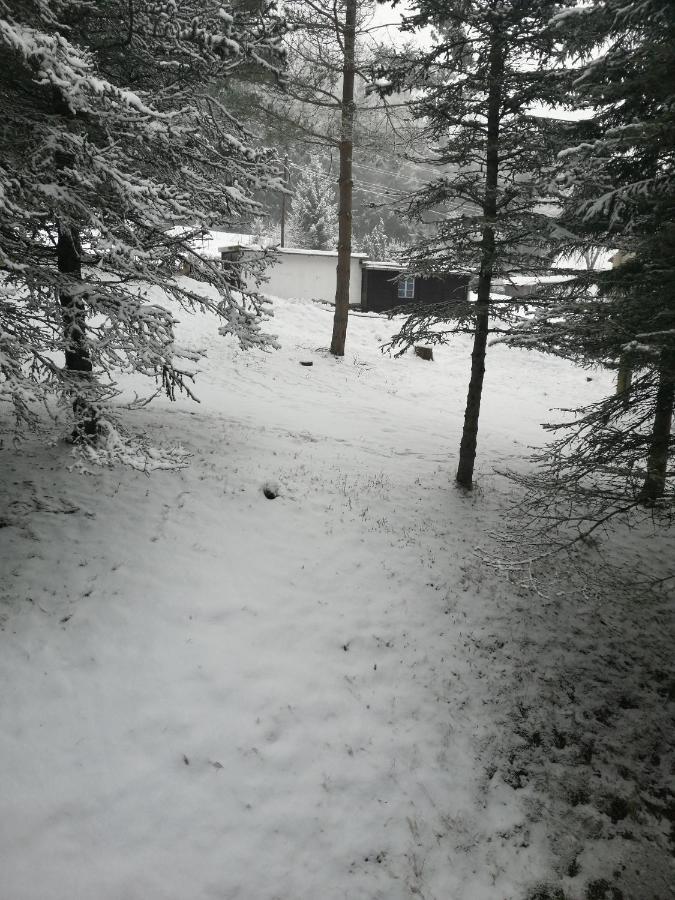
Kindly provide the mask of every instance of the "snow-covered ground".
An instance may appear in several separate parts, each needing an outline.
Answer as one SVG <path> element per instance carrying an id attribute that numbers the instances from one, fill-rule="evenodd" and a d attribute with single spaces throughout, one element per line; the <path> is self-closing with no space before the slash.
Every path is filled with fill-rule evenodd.
<path id="1" fill-rule="evenodd" d="M 470 361 L 469 339 L 458 337 L 429 363 L 413 357 L 394 359 L 378 351 L 397 325 L 379 316 L 352 315 L 345 359 L 329 357 L 331 310 L 309 302 L 277 301 L 275 324 L 282 350 L 244 354 L 218 335 L 209 317 L 182 315 L 181 341 L 209 350 L 195 389 L 202 403 L 164 401 L 120 415 L 129 432 L 146 432 L 156 447 L 181 447 L 193 455 L 183 470 L 150 472 L 79 462 L 68 443 L 35 438 L 2 447 L 0 650 L 0 896 L 5 900 L 530 900 L 664 900 L 672 895 L 672 721 L 675 699 L 667 595 L 628 585 L 628 574 L 612 569 L 593 579 L 606 555 L 625 555 L 629 571 L 657 572 L 672 549 L 672 535 L 636 531 L 580 549 L 575 562 L 553 559 L 531 572 L 507 572 L 482 561 L 500 551 L 491 534 L 509 528 L 508 501 L 514 489 L 494 468 L 525 468 L 529 445 L 541 443 L 549 408 L 579 405 L 609 389 L 611 379 L 535 353 L 490 347 L 481 423 L 477 490 L 465 497 L 452 485 Z"/>

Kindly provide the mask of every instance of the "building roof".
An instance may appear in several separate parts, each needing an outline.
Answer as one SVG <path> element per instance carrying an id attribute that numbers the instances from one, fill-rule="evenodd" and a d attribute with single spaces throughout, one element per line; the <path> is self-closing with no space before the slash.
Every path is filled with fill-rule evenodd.
<path id="1" fill-rule="evenodd" d="M 379 261 L 367 259 L 363 259 L 361 262 L 361 266 L 366 269 L 385 270 L 400 272 L 406 271 L 407 267 L 403 263 L 392 261 Z"/>
<path id="2" fill-rule="evenodd" d="M 260 252 L 266 249 L 270 249 L 254 243 L 231 243 L 229 244 L 218 247 L 218 253 L 222 255 L 224 253 L 236 251 L 253 251 Z"/>
<path id="3" fill-rule="evenodd" d="M 338 254 L 337 251 L 331 251 L 317 250 L 302 248 L 293 248 L 277 246 L 273 248 L 277 253 L 293 255 L 316 256 L 337 258 Z M 232 244 L 224 246 L 218 248 L 220 253 L 240 249 L 260 249 L 262 248 L 251 246 L 246 246 L 239 244 Z M 359 253 L 352 253 L 351 257 L 363 260 L 367 258 L 367 254 Z"/>

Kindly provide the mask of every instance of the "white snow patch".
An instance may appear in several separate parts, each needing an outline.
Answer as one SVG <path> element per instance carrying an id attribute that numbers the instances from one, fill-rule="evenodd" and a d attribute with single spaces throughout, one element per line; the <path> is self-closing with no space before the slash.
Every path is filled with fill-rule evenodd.
<path id="1" fill-rule="evenodd" d="M 452 486 L 471 352 L 465 336 L 434 350 L 434 364 L 380 354 L 397 325 L 380 316 L 351 316 L 345 358 L 330 357 L 331 310 L 314 303 L 277 300 L 275 304 L 281 351 L 245 353 L 216 334 L 215 318 L 176 311 L 180 344 L 209 350 L 196 386 L 201 405 L 163 400 L 123 416 L 129 433 L 147 433 L 147 447 L 180 447 L 193 456 L 187 469 L 154 472 L 116 465 L 90 466 L 88 478 L 73 471 L 69 446 L 27 439 L 20 450 L 1 447 L 4 510 L 0 559 L 5 575 L 0 604 L 0 725 L 2 894 L 10 900 L 206 900 L 218 898 L 249 900 L 410 900 L 522 900 L 537 881 L 554 881 L 580 897 L 589 877 L 614 877 L 601 866 L 623 848 L 629 867 L 637 865 L 598 806 L 571 806 L 552 775 L 572 791 L 571 777 L 552 741 L 554 723 L 565 731 L 570 758 L 592 737 L 604 755 L 569 771 L 587 781 L 589 804 L 609 747 L 592 712 L 598 690 L 609 703 L 612 672 L 629 679 L 631 668 L 613 669 L 609 660 L 623 648 L 641 673 L 645 653 L 665 671 L 658 643 L 668 631 L 656 605 L 643 617 L 654 625 L 622 641 L 622 595 L 583 601 L 567 570 L 551 571 L 556 593 L 544 602 L 534 586 L 486 568 L 473 552 L 504 519 L 511 486 L 493 472 L 494 466 L 524 467 L 529 445 L 541 443 L 550 408 L 589 401 L 612 387 L 606 372 L 587 382 L 586 372 L 534 352 L 490 347 L 479 438 L 478 490 L 467 499 Z M 648 832 L 649 869 L 643 897 L 667 869 L 656 818 L 646 824 L 633 817 L 616 826 L 632 830 L 635 850 Z M 578 677 L 576 705 L 565 697 L 579 622 L 590 673 L 604 685 Z M 638 547 L 648 570 L 664 553 L 661 536 L 631 533 L 624 547 Z M 580 873 L 562 865 L 569 842 Z M 261 487 L 279 488 L 276 502 L 265 502 Z M 129 398 L 143 388 L 128 378 Z"/>

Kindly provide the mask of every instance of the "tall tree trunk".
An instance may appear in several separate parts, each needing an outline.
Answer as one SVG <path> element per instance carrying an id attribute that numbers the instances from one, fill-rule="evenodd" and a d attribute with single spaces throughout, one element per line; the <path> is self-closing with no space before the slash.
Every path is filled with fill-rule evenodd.
<path id="1" fill-rule="evenodd" d="M 671 428 L 675 398 L 675 349 L 671 347 L 663 347 L 659 362 L 659 380 L 655 404 L 655 411 L 647 463 L 647 474 L 640 495 L 640 500 L 647 505 L 653 504 L 665 494 L 671 438 Z"/>
<path id="2" fill-rule="evenodd" d="M 495 252 L 495 235 L 493 226 L 497 213 L 497 193 L 499 166 L 498 150 L 501 101 L 504 64 L 502 41 L 495 27 L 492 33 L 492 41 L 490 49 L 490 71 L 487 107 L 486 174 L 483 208 L 484 224 L 482 233 L 480 270 L 478 280 L 474 338 L 470 381 L 467 396 L 456 480 L 459 485 L 467 490 L 472 490 L 477 441 L 478 426 L 485 368 L 485 360 L 489 325 L 490 295 Z"/>
<path id="3" fill-rule="evenodd" d="M 623 406 L 628 408 L 630 400 L 630 391 L 632 380 L 632 364 L 629 358 L 626 354 L 622 354 L 619 361 L 619 365 L 617 377 L 616 395 L 622 398 Z"/>
<path id="4" fill-rule="evenodd" d="M 347 0 L 346 5 L 343 38 L 343 84 L 342 89 L 338 225 L 338 255 L 334 321 L 330 352 L 336 356 L 343 356 L 344 352 L 348 319 L 351 262 L 352 218 L 352 163 L 354 118 L 355 114 L 354 93 L 355 32 L 356 28 L 356 0 Z"/>
<path id="5" fill-rule="evenodd" d="M 64 333 L 66 369 L 70 372 L 89 373 L 93 370 L 86 341 L 85 309 L 81 298 L 77 296 L 77 291 L 61 289 L 59 293 Z M 68 275 L 71 280 L 81 281 L 82 276 L 81 265 L 81 247 L 78 229 L 60 222 L 58 226 L 57 258 L 59 272 Z"/>
<path id="6" fill-rule="evenodd" d="M 92 371 L 92 363 L 86 341 L 86 311 L 84 303 L 77 289 L 72 287 L 59 289 L 59 297 L 63 325 L 66 371 L 82 378 L 88 378 Z M 57 251 L 58 271 L 70 277 L 70 281 L 80 282 L 82 278 L 81 263 L 82 255 L 79 230 L 60 221 L 58 227 Z M 98 429 L 96 409 L 78 391 L 78 386 L 74 385 L 75 395 L 73 406 L 75 418 L 74 439 L 91 439 L 96 436 Z"/>
<path id="7" fill-rule="evenodd" d="M 58 219 L 57 224 L 57 270 L 68 277 L 69 287 L 60 287 L 59 292 L 64 341 L 65 365 L 67 373 L 77 376 L 72 381 L 88 379 L 92 371 L 92 364 L 86 340 L 86 309 L 78 285 L 82 280 L 82 252 L 79 228 Z M 80 393 L 77 385 L 73 383 L 75 428 L 72 433 L 73 440 L 94 440 L 98 432 L 97 412 L 89 401 Z M 51 87 L 55 113 L 69 118 L 74 115 L 57 86 Z M 73 167 L 75 162 L 73 155 L 58 149 L 54 155 L 54 164 L 57 172 Z"/>
<path id="8" fill-rule="evenodd" d="M 93 370 L 86 342 L 86 311 L 78 290 L 62 288 L 59 291 L 59 300 L 61 307 L 64 337 L 66 369 L 70 372 L 89 373 Z M 60 220 L 57 223 L 57 260 L 58 272 L 68 276 L 69 282 L 82 282 L 82 252 L 79 228 Z M 54 161 L 57 172 L 74 166 L 75 161 L 72 154 L 57 150 L 54 156 Z M 53 92 L 55 110 L 61 114 L 72 114 L 58 90 L 54 87 Z"/>
<path id="9" fill-rule="evenodd" d="M 287 209 L 287 196 L 285 192 L 282 192 L 281 197 L 281 213 L 280 236 L 280 247 L 285 248 L 286 215 Z M 284 188 L 288 188 L 289 176 L 288 157 L 287 153 L 284 158 L 284 165 L 283 174 Z"/>

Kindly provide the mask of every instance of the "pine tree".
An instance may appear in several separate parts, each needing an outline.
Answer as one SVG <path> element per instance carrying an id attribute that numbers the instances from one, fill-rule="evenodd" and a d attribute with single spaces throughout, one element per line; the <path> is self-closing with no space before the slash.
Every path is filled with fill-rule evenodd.
<path id="1" fill-rule="evenodd" d="M 95 6 L 73 0 L 0 0 L 0 94 L 4 116 L 0 132 L 0 328 L 2 335 L 2 392 L 22 418 L 29 415 L 31 398 L 51 388 L 72 392 L 77 412 L 103 391 L 110 393 L 113 371 L 131 369 L 161 379 L 170 395 L 186 384 L 173 334 L 173 315 L 147 298 L 157 288 L 187 308 L 210 308 L 221 318 L 221 332 L 234 334 L 245 347 L 266 342 L 261 326 L 264 309 L 260 297 L 244 290 L 241 272 L 221 269 L 195 254 L 190 236 L 254 214 L 251 189 L 275 180 L 267 152 L 249 147 L 245 130 L 207 95 L 208 79 L 215 71 L 226 72 L 242 60 L 258 59 L 269 66 L 280 55 L 278 18 L 230 15 L 220 3 L 102 3 Z M 174 279 L 179 262 L 189 262 L 195 277 L 216 287 L 219 299 L 206 299 L 194 284 Z M 65 369 L 57 363 L 59 351 L 65 353 Z"/>
<path id="2" fill-rule="evenodd" d="M 550 212 L 537 182 L 543 167 L 550 165 L 560 130 L 559 123 L 532 114 L 535 105 L 556 103 L 564 93 L 565 76 L 554 56 L 554 36 L 548 20 L 564 4 L 546 0 L 525 3 L 513 0 L 420 0 L 417 11 L 407 22 L 408 29 L 435 29 L 436 39 L 428 50 L 386 61 L 374 75 L 379 91 L 411 89 L 422 92 L 414 107 L 418 116 L 426 121 L 428 137 L 434 148 L 430 161 L 449 168 L 452 174 L 438 176 L 416 195 L 408 210 L 414 217 L 434 223 L 433 235 L 415 248 L 410 267 L 422 274 L 441 276 L 451 270 L 476 276 L 477 303 L 417 307 L 394 342 L 404 349 L 421 338 L 440 343 L 457 330 L 472 330 L 474 337 L 471 371 L 456 480 L 465 490 L 472 487 L 487 344 L 491 315 L 507 320 L 517 304 L 496 301 L 492 289 L 495 278 L 508 282 L 514 275 L 540 275 L 549 271 Z"/>
<path id="3" fill-rule="evenodd" d="M 332 196 L 334 191 L 331 177 L 324 171 L 319 163 L 314 161 L 304 168 L 298 178 L 293 192 L 292 213 L 289 222 L 289 235 L 294 246 L 318 250 L 335 250 L 337 246 L 338 232 L 337 206 Z"/>
<path id="4" fill-rule="evenodd" d="M 403 249 L 402 245 L 388 236 L 383 219 L 380 217 L 372 230 L 361 239 L 358 244 L 359 251 L 367 254 L 370 259 L 375 260 L 397 260 L 401 254 Z"/>
<path id="5" fill-rule="evenodd" d="M 344 0 L 344 25 L 341 34 L 337 35 L 342 51 L 339 157 L 338 253 L 336 276 L 335 306 L 330 351 L 335 356 L 344 356 L 348 318 L 350 293 L 353 201 L 353 157 L 354 129 L 356 110 L 355 96 L 357 0 Z"/>
<path id="6" fill-rule="evenodd" d="M 675 54 L 675 7 L 667 0 L 606 0 L 601 4 L 574 10 L 557 21 L 557 31 L 566 48 L 586 60 L 576 72 L 575 89 L 578 103 L 594 111 L 592 118 L 575 126 L 572 142 L 557 163 L 552 191 L 558 192 L 560 246 L 568 260 L 595 248 L 621 252 L 612 269 L 580 271 L 572 266 L 560 271 L 566 280 L 551 293 L 549 309 L 518 330 L 512 342 L 538 346 L 583 363 L 599 363 L 618 368 L 622 376 L 619 393 L 579 412 L 574 424 L 552 429 L 560 436 L 547 451 L 537 486 L 582 499 L 590 526 L 637 504 L 665 503 L 670 478 L 674 476 L 671 427 L 675 389 L 675 129 L 673 117 Z M 624 378 L 627 366 L 634 372 L 629 386 Z"/>
<path id="7" fill-rule="evenodd" d="M 356 147 L 361 147 L 371 160 L 368 136 L 375 132 L 379 140 L 382 121 L 387 119 L 382 105 L 364 90 L 371 53 L 383 34 L 372 20 L 376 4 L 373 0 L 336 0 L 328 5 L 311 0 L 296 0 L 283 8 L 290 24 L 288 69 L 282 84 L 267 93 L 256 91 L 259 99 L 252 104 L 262 107 L 266 124 L 275 123 L 282 131 L 281 142 L 288 141 L 290 137 L 317 153 L 317 147 L 339 153 L 338 186 L 338 261 L 336 273 L 335 308 L 330 348 L 334 356 L 344 356 L 349 308 L 349 279 L 354 213 L 354 155 Z M 367 188 L 368 204 L 372 205 L 372 188 Z"/>

